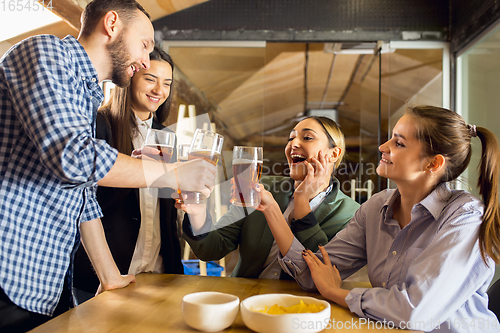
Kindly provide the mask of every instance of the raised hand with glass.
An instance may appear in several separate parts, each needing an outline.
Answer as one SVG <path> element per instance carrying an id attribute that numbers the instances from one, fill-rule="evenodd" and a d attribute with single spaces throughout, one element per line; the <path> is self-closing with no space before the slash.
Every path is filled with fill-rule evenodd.
<path id="1" fill-rule="evenodd" d="M 174 151 L 175 133 L 172 132 L 153 129 L 148 129 L 146 137 L 142 151 L 142 155 L 143 154 L 153 159 L 167 163 L 171 160 Z"/>
<path id="2" fill-rule="evenodd" d="M 208 130 L 196 129 L 194 136 L 189 149 L 188 157 L 188 161 L 196 159 L 202 159 L 214 165 L 218 163 L 221 154 L 223 143 L 223 136 L 217 133 Z M 182 199 L 176 198 L 177 202 L 182 202 L 186 204 L 196 204 L 203 203 L 206 198 L 203 194 L 198 192 L 183 191 L 179 194 Z"/>

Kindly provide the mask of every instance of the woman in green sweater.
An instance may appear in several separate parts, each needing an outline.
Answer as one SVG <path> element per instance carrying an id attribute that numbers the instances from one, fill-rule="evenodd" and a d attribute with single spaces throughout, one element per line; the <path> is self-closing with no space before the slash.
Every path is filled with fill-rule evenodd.
<path id="1" fill-rule="evenodd" d="M 290 177 L 272 176 L 263 176 L 261 182 L 272 193 L 292 231 L 299 241 L 307 248 L 316 251 L 319 244 L 326 244 L 339 230 L 343 229 L 353 216 L 359 205 L 340 191 L 340 184 L 333 174 L 334 170 L 341 164 L 345 151 L 345 140 L 340 128 L 333 120 L 323 117 L 310 117 L 299 122 L 291 132 L 285 149 L 285 153 L 290 169 Z M 239 247 L 239 260 L 231 275 L 237 277 L 286 279 L 277 260 L 278 248 L 262 212 L 231 205 L 229 211 L 214 224 L 204 205 L 175 204 L 177 208 L 184 210 L 186 214 L 183 223 L 183 237 L 190 245 L 197 257 L 205 261 L 218 260 Z"/>

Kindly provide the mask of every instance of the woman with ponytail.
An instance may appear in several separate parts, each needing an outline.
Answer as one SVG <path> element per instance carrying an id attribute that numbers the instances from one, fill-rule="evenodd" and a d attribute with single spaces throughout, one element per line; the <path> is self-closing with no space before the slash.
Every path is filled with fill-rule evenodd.
<path id="1" fill-rule="evenodd" d="M 344 230 L 340 231 L 326 246 L 320 246 L 317 254 L 307 250 L 296 240 L 283 219 L 279 217 L 267 191 L 261 185 L 262 203 L 258 209 L 263 212 L 279 247 L 280 265 L 305 289 L 316 289 L 325 297 L 349 309 L 360 317 L 383 321 L 396 327 L 436 332 L 500 332 L 500 325 L 497 318 L 488 308 L 487 289 L 494 275 L 495 263 L 500 263 L 500 225 L 498 193 L 500 150 L 495 136 L 488 129 L 468 124 L 458 114 L 442 108 L 427 106 L 410 107 L 394 127 L 391 139 L 379 147 L 382 157 L 376 173 L 397 183 L 397 189 L 382 191 L 363 204 Z M 453 181 L 465 171 L 471 158 L 471 142 L 476 136 L 482 141 L 482 156 L 479 168 L 480 174 L 478 184 L 483 201 L 464 191 L 450 189 L 448 182 Z M 349 291 L 341 288 L 342 280 L 366 265 L 372 288 L 356 288 Z"/>

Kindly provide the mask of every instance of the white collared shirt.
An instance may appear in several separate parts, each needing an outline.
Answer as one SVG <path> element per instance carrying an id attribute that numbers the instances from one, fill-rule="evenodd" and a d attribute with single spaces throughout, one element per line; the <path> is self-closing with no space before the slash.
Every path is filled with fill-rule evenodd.
<path id="1" fill-rule="evenodd" d="M 141 218 L 141 224 L 134 252 L 129 269 L 129 274 L 138 274 L 143 272 L 164 273 L 163 262 L 160 252 L 161 238 L 159 208 L 158 192 L 158 188 L 140 188 L 139 191 Z M 153 116 L 147 120 L 143 121 L 136 116 L 136 121 L 138 125 L 139 132 L 137 136 L 133 138 L 133 145 L 134 149 L 138 149 L 142 147 L 144 143 L 148 129 L 152 127 Z"/>

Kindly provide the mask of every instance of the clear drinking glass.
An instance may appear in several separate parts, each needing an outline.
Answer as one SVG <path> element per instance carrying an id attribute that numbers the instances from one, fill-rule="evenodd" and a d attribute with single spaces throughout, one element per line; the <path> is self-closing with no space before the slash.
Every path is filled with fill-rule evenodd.
<path id="1" fill-rule="evenodd" d="M 223 143 L 223 136 L 211 131 L 200 129 L 196 129 L 194 136 L 189 149 L 188 160 L 199 159 L 203 159 L 214 165 L 217 164 L 221 154 Z M 187 195 L 187 198 L 182 200 L 185 204 L 195 204 L 202 203 L 205 199 L 201 192 L 181 191 L 181 195 Z M 177 202 L 181 202 L 181 199 L 177 198 Z"/>
<path id="2" fill-rule="evenodd" d="M 190 144 L 179 144 L 177 147 L 177 160 L 183 162 L 187 161 L 190 147 Z"/>
<path id="3" fill-rule="evenodd" d="M 170 162 L 173 154 L 175 138 L 175 133 L 167 131 L 152 129 L 148 129 L 145 141 L 143 147 L 150 147 L 159 150 L 159 154 L 157 153 L 153 154 L 144 149 L 142 153 L 149 157 L 166 163 Z"/>
<path id="4" fill-rule="evenodd" d="M 262 147 L 255 147 L 235 146 L 233 149 L 233 158 L 232 162 L 234 183 L 230 202 L 234 205 L 244 207 L 257 207 L 260 203 L 260 193 L 255 188 L 256 184 L 258 184 L 261 178 L 263 162 L 263 151 Z"/>

